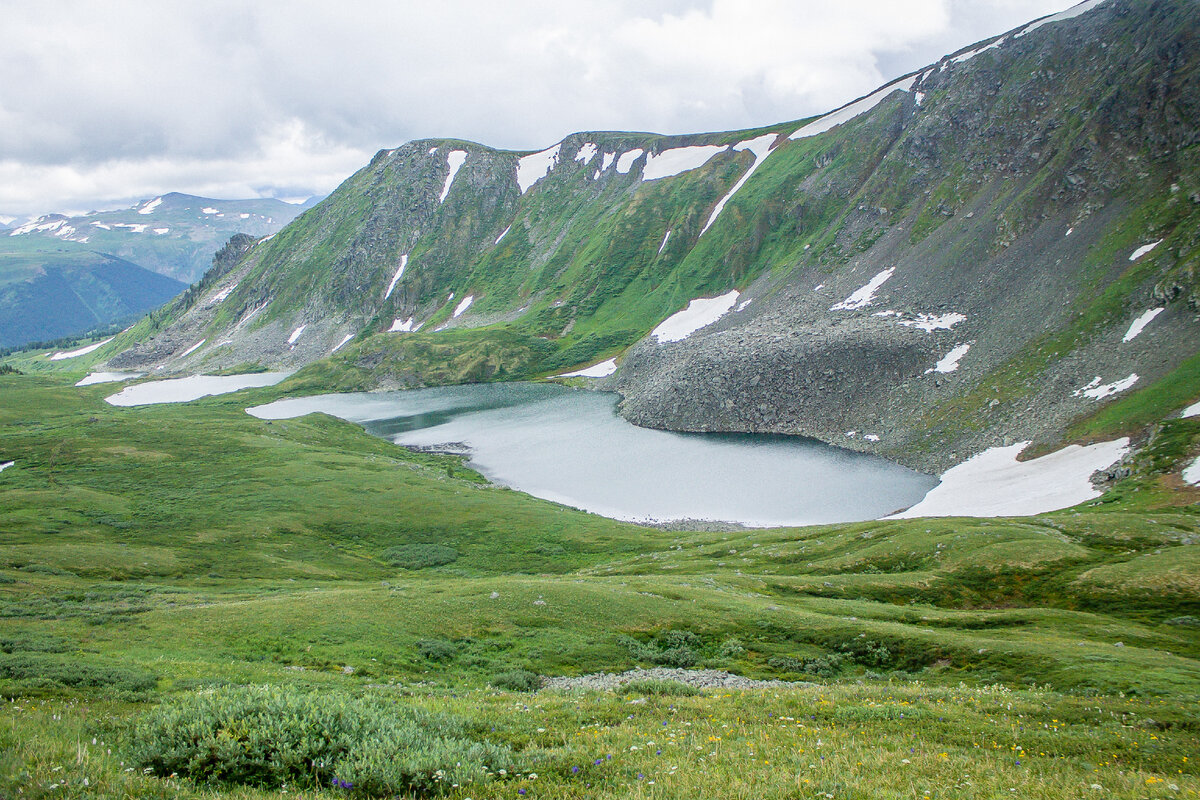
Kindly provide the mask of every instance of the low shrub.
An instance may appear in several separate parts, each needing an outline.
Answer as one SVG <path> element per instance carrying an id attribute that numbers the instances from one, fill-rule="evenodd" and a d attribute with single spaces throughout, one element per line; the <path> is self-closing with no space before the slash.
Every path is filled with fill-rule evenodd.
<path id="1" fill-rule="evenodd" d="M 516 669 L 497 673 L 490 678 L 491 685 L 497 688 L 526 692 L 537 691 L 541 686 L 541 677 L 532 671 L 521 669 Z"/>
<path id="2" fill-rule="evenodd" d="M 6 636 L 0 637 L 0 652 L 4 653 L 25 652 L 59 653 L 66 652 L 72 648 L 71 642 L 61 637 L 34 633 L 36 634 Z"/>
<path id="3" fill-rule="evenodd" d="M 0 656 L 0 678 L 28 682 L 40 686 L 57 686 L 73 688 L 97 688 L 121 692 L 142 693 L 155 688 L 158 678 L 151 672 L 131 667 L 80 660 L 48 654 L 22 652 Z"/>
<path id="4" fill-rule="evenodd" d="M 726 640 L 722 643 L 719 651 L 721 656 L 725 658 L 734 658 L 739 657 L 745 654 L 746 650 L 744 646 L 740 640 L 736 638 L 731 638 Z"/>
<path id="5" fill-rule="evenodd" d="M 331 692 L 267 686 L 216 689 L 178 698 L 141 717 L 131 732 L 130 758 L 133 763 L 163 777 L 174 773 L 209 784 L 243 784 L 266 788 L 336 786 L 361 796 L 428 795 L 449 791 L 452 786 L 487 781 L 497 770 L 512 768 L 512 752 L 498 745 L 469 739 L 462 721 L 389 702 Z"/>
<path id="6" fill-rule="evenodd" d="M 456 645 L 450 641 L 439 639 L 433 639 L 429 640 L 421 640 L 416 643 L 416 647 L 418 654 L 424 658 L 435 661 L 443 661 L 448 660 L 456 655 L 458 649 Z"/>
<path id="7" fill-rule="evenodd" d="M 382 553 L 381 558 L 390 565 L 409 570 L 414 570 L 445 565 L 457 561 L 459 553 L 454 549 L 448 546 L 437 544 L 407 544 L 390 548 Z"/>
<path id="8" fill-rule="evenodd" d="M 677 681 L 660 679 L 644 679 L 631 681 L 618 689 L 618 693 L 625 695 L 633 694 L 651 696 L 695 696 L 702 695 L 703 691 L 697 687 Z"/>

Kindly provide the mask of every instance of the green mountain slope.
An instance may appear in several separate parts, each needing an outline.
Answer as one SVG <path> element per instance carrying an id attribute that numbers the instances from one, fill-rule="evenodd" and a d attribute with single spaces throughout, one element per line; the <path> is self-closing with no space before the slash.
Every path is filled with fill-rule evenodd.
<path id="1" fill-rule="evenodd" d="M 1031 440 L 1048 447 L 1123 393 L 1150 392 L 1160 418 L 1180 407 L 1156 389 L 1200 350 L 1194 317 L 1200 202 L 1196 121 L 1200 107 L 1200 7 L 1182 0 L 1108 1 L 1024 27 L 950 56 L 818 121 L 783 123 L 760 130 L 667 137 L 636 133 L 576 133 L 544 152 L 523 155 L 450 140 L 414 142 L 379 154 L 323 202 L 248 254 L 207 290 L 117 342 L 112 366 L 193 371 L 249 363 L 310 368 L 295 379 L 297 387 L 401 386 L 538 376 L 620 355 L 620 370 L 604 384 L 624 394 L 623 413 L 640 424 L 688 430 L 765 431 L 804 434 L 938 470 L 988 446 Z M 726 296 L 728 314 L 689 336 L 668 342 L 646 334 L 696 298 Z M 1115 435 L 1128 426 L 1118 420 L 1088 427 L 1089 436 Z"/>
<path id="2" fill-rule="evenodd" d="M 111 321 L 144 313 L 163 304 L 186 287 L 180 282 L 144 269 L 137 265 L 111 255 L 84 250 L 40 249 L 29 248 L 23 252 L 0 253 L 0 347 L 13 347 L 32 341 L 48 340 L 78 334 Z"/>

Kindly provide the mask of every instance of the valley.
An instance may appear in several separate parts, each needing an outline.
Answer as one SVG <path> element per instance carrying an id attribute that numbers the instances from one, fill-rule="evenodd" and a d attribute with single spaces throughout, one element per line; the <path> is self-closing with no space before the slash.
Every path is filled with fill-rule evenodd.
<path id="1" fill-rule="evenodd" d="M 828 114 L 746 130 L 685 135 L 583 131 L 539 151 L 506 151 L 458 139 L 421 139 L 387 150 L 276 232 L 239 231 L 189 288 L 124 329 L 0 355 L 0 798 L 446 797 L 451 798 L 1151 798 L 1200 796 L 1200 351 L 1197 280 L 1200 251 L 1200 6 L 1191 0 L 1090 0 L 954 52 Z M 185 195 L 165 195 L 130 213 L 196 215 Z"/>

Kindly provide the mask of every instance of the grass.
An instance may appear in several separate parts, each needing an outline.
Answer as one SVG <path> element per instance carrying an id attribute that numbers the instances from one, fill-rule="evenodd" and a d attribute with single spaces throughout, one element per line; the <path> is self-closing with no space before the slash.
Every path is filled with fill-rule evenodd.
<path id="1" fill-rule="evenodd" d="M 1169 422 L 1106 502 L 1027 519 L 886 521 L 740 532 L 671 532 L 615 522 L 487 485 L 456 457 L 408 452 L 325 415 L 269 423 L 244 414 L 244 407 L 277 396 L 277 386 L 170 407 L 113 408 L 101 400 L 113 387 L 74 387 L 59 377 L 0 375 L 0 457 L 17 461 L 0 478 L 0 694 L 13 700 L 0 709 L 0 797 L 264 797 L 268 792 L 250 785 L 214 787 L 132 769 L 129 730 L 152 708 L 218 687 L 264 685 L 379 700 L 453 715 L 486 741 L 513 750 L 514 766 L 505 775 L 446 789 L 454 797 L 657 797 L 962 797 L 1090 795 L 1092 782 L 1114 797 L 1193 796 L 1200 790 L 1191 756 L 1200 749 L 1200 626 L 1200 566 L 1189 544 L 1200 530 L 1195 492 L 1170 484 L 1166 476 L 1200 439 L 1195 419 Z M 751 677 L 817 682 L 778 690 L 692 692 L 656 683 L 610 692 L 531 693 L 536 676 L 615 671 L 660 664 L 723 669 Z M 291 788 L 303 797 L 348 796 L 359 790 Z"/>

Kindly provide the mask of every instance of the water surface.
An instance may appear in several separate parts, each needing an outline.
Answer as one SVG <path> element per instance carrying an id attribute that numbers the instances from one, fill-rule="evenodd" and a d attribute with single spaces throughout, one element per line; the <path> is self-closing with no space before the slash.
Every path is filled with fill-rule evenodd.
<path id="1" fill-rule="evenodd" d="M 729 521 L 754 526 L 802 525 L 878 518 L 918 502 L 937 480 L 876 457 L 838 449 L 816 441 L 769 435 L 675 433 L 636 427 L 615 414 L 617 395 L 565 389 L 554 385 L 509 383 L 446 387 L 398 392 L 334 394 L 280 400 L 247 411 L 263 419 L 284 419 L 320 411 L 363 425 L 367 431 L 406 446 L 470 451 L 470 465 L 494 482 L 540 497 L 615 518 L 637 521 L 695 519 Z"/>

